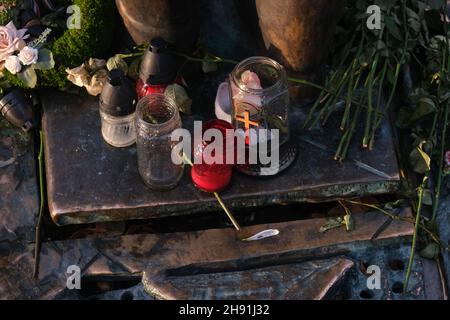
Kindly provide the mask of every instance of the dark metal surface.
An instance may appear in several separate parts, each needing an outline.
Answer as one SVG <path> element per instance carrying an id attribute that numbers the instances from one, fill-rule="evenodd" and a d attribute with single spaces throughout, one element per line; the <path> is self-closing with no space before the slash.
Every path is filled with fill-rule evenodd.
<path id="1" fill-rule="evenodd" d="M 34 240 L 34 235 L 35 219 L 37 215 L 39 207 L 39 201 L 32 139 L 30 134 L 26 134 L 6 123 L 6 120 L 0 118 L 0 255 L 3 248 L 10 250 L 8 243 L 18 242 L 25 243 Z"/>
<path id="2" fill-rule="evenodd" d="M 326 223 L 326 219 L 311 219 L 300 221 L 248 227 L 245 231 L 252 232 L 268 227 L 280 229 L 280 236 L 253 243 L 245 243 L 237 239 L 233 229 L 214 229 L 199 231 L 164 234 L 151 234 L 131 235 L 75 240 L 53 241 L 43 243 L 41 253 L 39 279 L 35 281 L 32 277 L 33 257 L 33 245 L 16 242 L 0 242 L 0 299 L 62 299 L 66 297 L 73 297 L 74 293 L 66 289 L 67 267 L 74 265 L 79 266 L 84 279 L 113 282 L 126 278 L 141 279 L 143 272 L 153 278 L 166 273 L 178 276 L 197 274 L 230 272 L 269 267 L 275 265 L 306 262 L 345 254 L 351 256 L 356 251 L 371 248 L 378 250 L 385 246 L 389 247 L 399 245 L 410 238 L 413 231 L 413 224 L 395 221 L 385 229 L 375 242 L 370 241 L 372 235 L 384 221 L 384 217 L 381 213 L 368 212 L 354 215 L 356 228 L 353 232 L 345 232 L 344 227 L 324 233 L 319 232 L 320 226 Z M 330 284 L 339 277 L 339 271 L 336 275 L 330 274 Z M 271 283 L 261 284 L 268 288 Z M 88 288 L 82 287 L 82 291 L 86 292 Z M 403 214 L 410 214 L 408 209 Z"/>
<path id="3" fill-rule="evenodd" d="M 254 269 L 246 271 L 239 271 L 219 273 L 182 276 L 154 276 L 145 272 L 143 279 L 144 287 L 150 295 L 159 299 L 170 300 L 290 300 L 321 300 L 327 298 L 332 298 L 334 293 L 338 291 L 349 270 L 353 267 L 353 261 L 341 257 L 315 261 L 310 261 L 302 263 Z"/>
<path id="4" fill-rule="evenodd" d="M 42 95 L 44 111 L 43 126 L 44 130 L 49 204 L 52 217 L 57 224 L 61 225 L 150 218 L 216 210 L 220 208 L 213 196 L 197 191 L 191 182 L 188 167 L 180 184 L 176 189 L 166 192 L 157 192 L 149 190 L 143 183 L 137 171 L 136 148 L 132 147 L 127 149 L 116 149 L 107 145 L 101 138 L 97 98 L 74 96 L 58 92 L 48 92 Z M 310 201 L 326 201 L 341 197 L 394 192 L 398 188 L 399 180 L 396 158 L 393 149 L 389 128 L 385 124 L 380 130 L 375 148 L 372 152 L 361 151 L 356 140 L 350 150 L 351 159 L 343 163 L 334 162 L 332 150 L 337 144 L 340 137 L 334 134 L 337 121 L 325 129 L 320 128 L 305 134 L 294 130 L 293 137 L 307 138 L 317 145 L 312 145 L 304 140 L 297 139 L 299 144 L 299 155 L 293 166 L 276 177 L 261 179 L 248 177 L 235 173 L 232 184 L 222 195 L 228 206 L 232 208 Z M 292 118 L 294 128 L 298 128 L 304 113 L 302 108 L 294 107 L 295 111 Z M 184 119 L 184 125 L 189 126 L 192 120 Z M 205 109 L 212 107 L 204 105 Z"/>

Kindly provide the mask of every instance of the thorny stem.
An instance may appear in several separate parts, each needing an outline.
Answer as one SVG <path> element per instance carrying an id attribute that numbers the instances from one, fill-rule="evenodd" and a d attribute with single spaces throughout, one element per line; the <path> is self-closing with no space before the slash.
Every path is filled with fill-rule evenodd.
<path id="1" fill-rule="evenodd" d="M 375 135 L 378 127 L 378 123 L 379 119 L 378 113 L 380 110 L 382 96 L 383 90 L 383 86 L 387 71 L 388 65 L 388 61 L 386 58 L 383 68 L 380 81 L 377 99 L 376 114 L 374 119 L 373 126 L 371 129 L 371 132 L 369 144 L 369 150 L 372 150 L 374 145 L 375 139 Z"/>
<path id="2" fill-rule="evenodd" d="M 446 100 L 444 110 L 444 119 L 441 137 L 441 144 L 440 155 L 438 165 L 438 172 L 437 183 L 435 191 L 435 198 L 433 202 L 432 217 L 431 221 L 433 224 L 436 220 L 439 207 L 440 198 L 442 185 L 442 181 L 445 151 L 447 130 L 448 123 L 449 109 L 449 101 Z M 443 72 L 441 73 L 441 77 L 446 77 L 450 68 L 450 54 L 449 49 L 448 28 L 447 23 L 444 18 L 444 32 L 446 43 L 445 47 L 445 51 L 443 55 L 444 61 L 447 61 L 447 66 L 443 65 Z M 447 11 L 447 2 L 448 1 L 444 0 L 444 17 Z M 440 85 L 444 81 L 440 78 Z M 438 97 L 439 97 L 440 91 L 438 87 Z"/>
<path id="3" fill-rule="evenodd" d="M 403 292 L 406 293 L 414 260 L 415 253 L 417 241 L 418 232 L 422 210 L 423 198 L 425 187 L 428 180 L 429 170 L 423 180 L 422 184 L 419 188 L 419 196 L 417 208 L 416 217 L 412 242 L 411 249 L 411 253 L 409 259 L 404 282 Z"/>
<path id="4" fill-rule="evenodd" d="M 431 222 L 433 223 L 436 221 L 439 205 L 442 185 L 442 181 L 444 161 L 447 129 L 448 121 L 449 107 L 449 103 L 447 100 L 444 110 L 444 119 L 441 137 L 440 155 L 438 165 L 439 166 L 438 171 L 437 185 L 436 186 L 435 195 L 433 205 Z"/>
<path id="5" fill-rule="evenodd" d="M 352 67 L 351 69 L 351 65 L 344 73 L 342 77 L 338 83 L 337 84 L 337 88 L 335 91 L 328 100 L 324 107 L 323 107 L 321 111 L 312 124 L 311 127 L 314 127 L 320 120 L 323 116 L 323 122 L 321 123 L 325 124 L 326 123 L 328 118 L 333 110 L 334 105 L 335 106 L 336 102 L 349 79 L 349 72 L 350 74 Z"/>
<path id="6" fill-rule="evenodd" d="M 363 148 L 367 148 L 369 144 L 370 132 L 371 125 L 372 123 L 373 101 L 373 96 L 374 78 L 374 74 L 377 67 L 379 58 L 379 54 L 376 54 L 371 69 L 369 77 L 368 86 L 368 108 L 366 116 L 366 120 L 364 133 L 363 144 Z"/>
<path id="7" fill-rule="evenodd" d="M 338 70 L 340 70 L 344 63 L 347 59 L 350 53 L 350 49 L 346 49 L 344 57 L 341 60 L 335 72 L 333 72 L 330 78 L 326 84 L 324 88 L 320 88 L 321 92 L 319 97 L 309 112 L 308 116 L 304 123 L 303 128 L 304 129 L 306 128 L 318 106 L 325 100 L 329 97 L 331 92 L 325 88 L 332 84 L 339 73 Z M 348 48 L 352 46 L 356 37 L 356 33 L 354 33 L 349 43 Z M 359 46 L 358 56 L 362 47 L 363 37 Z M 294 80 L 292 77 L 290 81 Z M 310 128 L 313 126 L 309 126 Z M 353 72 L 352 75 L 353 77 Z"/>
<path id="8" fill-rule="evenodd" d="M 37 279 L 39 275 L 40 252 L 41 242 L 41 231 L 43 220 L 44 205 L 45 201 L 44 186 L 44 171 L 43 166 L 44 168 L 43 161 L 44 152 L 43 143 L 43 131 L 39 131 L 40 145 L 38 157 L 39 184 L 40 198 L 40 203 L 39 210 L 38 219 L 35 232 L 35 262 L 34 266 L 33 275 L 34 279 Z"/>
<path id="9" fill-rule="evenodd" d="M 216 56 L 212 57 L 212 59 L 200 58 L 196 58 L 179 52 L 173 51 L 171 53 L 178 56 L 182 57 L 190 61 L 197 62 L 216 63 L 225 63 L 237 65 L 239 62 L 234 60 L 221 58 Z"/>
<path id="10" fill-rule="evenodd" d="M 123 54 L 119 54 L 119 56 L 123 59 L 131 58 L 134 57 L 138 57 L 143 56 L 144 53 L 142 52 L 137 52 L 139 53 Z"/>

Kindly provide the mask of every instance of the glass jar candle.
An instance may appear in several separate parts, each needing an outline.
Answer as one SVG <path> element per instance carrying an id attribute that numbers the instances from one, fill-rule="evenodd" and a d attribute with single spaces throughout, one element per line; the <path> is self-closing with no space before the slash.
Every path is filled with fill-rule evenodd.
<path id="1" fill-rule="evenodd" d="M 233 164 L 227 164 L 227 155 L 232 155 L 234 161 L 235 157 L 234 144 L 232 145 L 234 149 L 228 149 L 227 146 L 231 146 L 231 144 L 227 144 L 228 139 L 234 139 L 234 133 L 226 130 L 229 129 L 234 129 L 230 123 L 222 120 L 211 120 L 203 124 L 202 131 L 202 137 L 204 132 L 210 129 L 216 129 L 220 131 L 222 135 L 223 150 L 219 150 L 220 154 L 212 154 L 213 157 L 218 157 L 220 164 L 213 161 L 206 161 L 205 156 L 203 152 L 210 142 L 204 141 L 194 146 L 194 164 L 191 173 L 192 181 L 197 188 L 203 191 L 211 193 L 221 191 L 229 185 L 231 181 L 233 166 Z M 197 160 L 202 162 L 200 163 L 196 163 Z"/>
<path id="2" fill-rule="evenodd" d="M 278 143 L 273 146 L 277 152 L 283 152 L 283 146 L 288 143 L 290 138 L 289 121 L 289 97 L 287 77 L 284 67 L 272 59 L 265 57 L 250 57 L 237 65 L 229 77 L 230 94 L 232 105 L 232 122 L 235 129 L 240 129 L 241 134 L 245 136 L 246 154 L 247 160 L 249 150 L 253 148 L 258 151 L 261 143 L 267 144 L 269 150 L 274 142 L 272 129 L 278 129 L 279 139 Z M 238 166 L 239 170 L 250 175 L 274 175 L 287 167 L 294 160 L 296 152 L 292 154 L 292 150 L 288 150 L 289 159 L 283 159 L 280 153 L 280 159 L 281 163 L 277 164 L 278 168 L 274 170 L 263 170 L 263 165 L 254 164 L 252 167 L 247 164 Z"/>
<path id="3" fill-rule="evenodd" d="M 155 93 L 146 96 L 138 102 L 136 113 L 137 144 L 138 166 L 139 172 L 145 184 L 152 189 L 157 190 L 167 190 L 176 187 L 183 174 L 184 168 L 184 163 L 180 160 L 179 165 L 172 162 L 172 150 L 176 143 L 171 141 L 171 135 L 174 130 L 181 128 L 182 124 L 178 109 L 174 101 L 159 93 Z"/>
<path id="4" fill-rule="evenodd" d="M 108 75 L 107 80 L 103 87 L 99 102 L 100 106 L 101 126 L 101 130 L 103 138 L 107 143 L 115 147 L 127 147 L 133 145 L 136 140 L 135 120 L 136 96 L 133 83 L 129 80 L 121 70 L 112 70 Z"/>
<path id="5" fill-rule="evenodd" d="M 136 84 L 136 92 L 140 100 L 147 95 L 157 93 L 164 93 L 168 85 L 172 84 L 175 80 L 177 72 L 176 71 L 176 64 L 173 55 L 169 52 L 168 43 L 163 39 L 159 37 L 151 39 L 148 50 L 145 51 L 139 70 L 139 78 Z"/>
<path id="6" fill-rule="evenodd" d="M 114 147 L 121 148 L 129 147 L 134 144 L 136 140 L 135 119 L 135 114 L 133 113 L 127 116 L 112 116 L 104 112 L 100 111 L 102 125 L 101 129 L 103 138 L 108 144 Z"/>
<path id="7" fill-rule="evenodd" d="M 264 57 L 251 57 L 239 63 L 230 75 L 230 86 L 232 102 L 232 116 L 233 124 L 236 129 L 242 129 L 246 134 L 246 144 L 254 144 L 258 143 L 258 139 L 251 139 L 248 130 L 253 128 L 257 133 L 262 129 L 280 129 L 280 145 L 289 140 L 289 95 L 285 68 L 272 59 Z"/>

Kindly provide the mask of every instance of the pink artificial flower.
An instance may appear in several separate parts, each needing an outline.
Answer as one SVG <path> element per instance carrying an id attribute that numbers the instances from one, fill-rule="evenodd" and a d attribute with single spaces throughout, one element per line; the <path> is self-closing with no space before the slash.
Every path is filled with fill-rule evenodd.
<path id="1" fill-rule="evenodd" d="M 27 29 L 21 29 L 17 30 L 13 22 L 11 21 L 5 26 L 0 26 L 0 62 L 2 62 L 12 55 L 17 51 L 21 50 L 26 45 L 24 40 L 30 36 L 26 35 Z"/>

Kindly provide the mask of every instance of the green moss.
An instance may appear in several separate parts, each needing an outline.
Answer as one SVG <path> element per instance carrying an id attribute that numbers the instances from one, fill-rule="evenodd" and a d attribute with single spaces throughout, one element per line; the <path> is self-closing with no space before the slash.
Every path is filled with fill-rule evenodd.
<path id="1" fill-rule="evenodd" d="M 114 0 L 76 0 L 70 1 L 64 0 L 60 0 L 58 4 L 68 4 L 72 3 L 79 6 L 81 10 L 81 29 L 66 30 L 62 36 L 57 39 L 48 47 L 53 53 L 56 64 L 55 69 L 42 71 L 38 69 L 38 85 L 41 87 L 54 87 L 63 88 L 68 85 L 67 76 L 65 69 L 75 67 L 80 65 L 91 57 L 102 57 L 106 55 L 110 49 L 115 30 L 116 14 L 116 9 Z M 6 72 L 5 77 L 13 86 L 22 86 L 21 81 Z"/>
<path id="2" fill-rule="evenodd" d="M 15 5 L 17 1 L 15 0 L 0 0 L 0 25 L 4 25 L 8 23 L 9 21 L 13 20 L 13 11 L 12 11 L 9 9 Z"/>
<path id="3" fill-rule="evenodd" d="M 49 87 L 65 87 L 67 84 L 65 68 L 69 67 L 71 68 L 82 64 L 83 62 L 91 57 L 101 57 L 106 55 L 111 46 L 112 41 L 115 29 L 115 21 L 116 17 L 114 0 L 74 0 L 73 3 L 81 8 L 81 30 L 66 30 L 62 36 L 56 40 L 50 48 L 55 58 L 56 66 L 54 70 L 40 71 L 38 73 L 40 86 Z"/>

